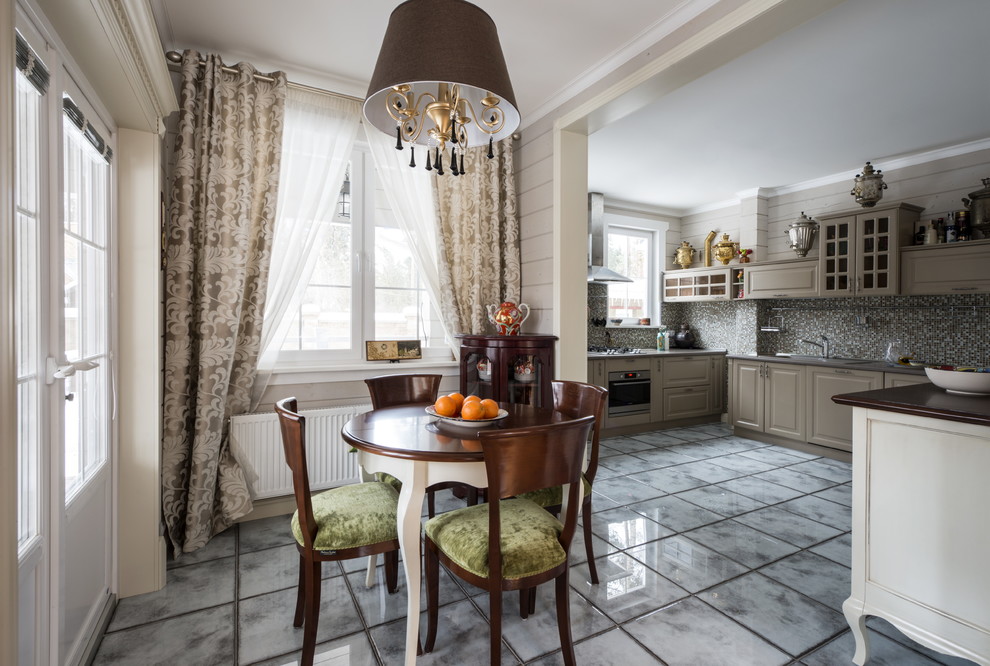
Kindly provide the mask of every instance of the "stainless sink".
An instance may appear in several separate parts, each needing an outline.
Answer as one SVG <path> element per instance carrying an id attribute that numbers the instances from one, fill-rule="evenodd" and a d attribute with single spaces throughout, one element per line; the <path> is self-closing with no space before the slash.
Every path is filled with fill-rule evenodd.
<path id="1" fill-rule="evenodd" d="M 835 357 L 824 358 L 820 356 L 816 355 L 786 354 L 782 353 L 777 356 L 790 358 L 794 360 L 811 361 L 830 364 L 843 365 L 847 365 L 868 364 L 876 362 L 868 359 L 858 359 Z"/>

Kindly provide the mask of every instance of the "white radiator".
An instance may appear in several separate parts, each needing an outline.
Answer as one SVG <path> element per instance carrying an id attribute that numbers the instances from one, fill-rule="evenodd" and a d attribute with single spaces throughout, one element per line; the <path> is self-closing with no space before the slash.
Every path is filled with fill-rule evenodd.
<path id="1" fill-rule="evenodd" d="M 277 415 L 273 412 L 241 415 L 231 417 L 230 436 L 232 453 L 243 469 L 254 499 L 293 495 L 291 472 L 285 461 Z M 321 490 L 357 481 L 359 476 L 356 453 L 349 453 L 350 448 L 340 435 L 341 428 L 352 416 L 371 410 L 371 404 L 364 404 L 300 412 L 306 419 L 306 444 L 307 464 L 311 491 Z"/>

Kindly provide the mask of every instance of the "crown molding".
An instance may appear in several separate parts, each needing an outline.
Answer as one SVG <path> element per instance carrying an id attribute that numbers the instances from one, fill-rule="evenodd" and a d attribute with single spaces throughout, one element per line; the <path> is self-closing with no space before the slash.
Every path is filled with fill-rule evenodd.
<path id="1" fill-rule="evenodd" d="M 526 125 L 532 125 L 614 72 L 622 66 L 698 16 L 717 4 L 722 0 L 684 0 L 674 9 L 641 32 L 629 42 L 606 57 L 560 88 L 535 109 L 526 114 Z"/>
<path id="2" fill-rule="evenodd" d="M 605 211 L 616 214 L 630 214 L 679 219 L 682 213 L 674 209 L 662 207 L 644 203 L 625 200 L 608 197 L 605 203 Z"/>
<path id="3" fill-rule="evenodd" d="M 147 122 L 148 128 L 153 128 L 161 135 L 165 130 L 163 118 L 179 108 L 168 70 L 153 11 L 147 0 L 92 0 L 92 6 L 138 105 Z"/>

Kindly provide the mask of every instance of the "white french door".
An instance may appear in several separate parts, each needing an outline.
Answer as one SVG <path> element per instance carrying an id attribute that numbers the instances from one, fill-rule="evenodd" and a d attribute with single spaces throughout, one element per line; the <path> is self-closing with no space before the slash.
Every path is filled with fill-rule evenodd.
<path id="1" fill-rule="evenodd" d="M 19 14 L 18 29 L 31 37 L 29 65 L 17 73 L 15 201 L 15 343 L 18 353 L 18 408 L 19 664 L 79 664 L 110 600 L 114 546 L 113 527 L 111 295 L 112 176 L 107 139 L 112 136 L 59 60 L 59 53 Z M 50 86 L 41 86 L 29 75 L 40 52 L 55 71 Z M 29 42 L 19 34 L 19 50 Z"/>

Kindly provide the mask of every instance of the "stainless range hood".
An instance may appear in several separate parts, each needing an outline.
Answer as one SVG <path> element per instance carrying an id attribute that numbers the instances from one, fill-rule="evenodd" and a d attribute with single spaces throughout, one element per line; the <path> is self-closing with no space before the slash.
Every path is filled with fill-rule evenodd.
<path id="1" fill-rule="evenodd" d="M 605 233 L 604 210 L 604 194 L 593 192 L 588 194 L 589 204 L 589 264 L 587 281 L 591 283 L 605 283 L 632 282 L 632 280 L 613 271 L 604 266 L 604 237 Z"/>

